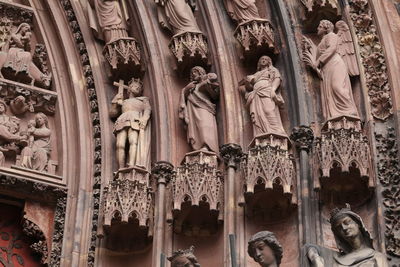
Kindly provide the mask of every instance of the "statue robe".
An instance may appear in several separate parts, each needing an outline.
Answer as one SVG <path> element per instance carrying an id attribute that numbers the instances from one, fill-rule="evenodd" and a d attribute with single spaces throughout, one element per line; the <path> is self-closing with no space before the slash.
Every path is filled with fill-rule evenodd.
<path id="1" fill-rule="evenodd" d="M 191 92 L 185 98 L 185 90 L 182 90 L 180 102 L 180 107 L 179 114 L 180 118 L 184 120 L 187 126 L 187 140 L 194 150 L 199 150 L 205 146 L 217 154 L 219 148 L 218 143 L 218 137 L 216 119 L 216 105 L 210 101 L 210 97 L 205 94 L 205 87 L 212 85 L 207 84 L 197 84 L 193 91 Z"/>
<path id="2" fill-rule="evenodd" d="M 283 127 L 278 104 L 284 104 L 283 99 L 279 93 L 277 96 L 272 87 L 272 83 L 277 79 L 281 79 L 280 73 L 275 67 L 271 66 L 257 72 L 249 77 L 254 83 L 253 90 L 249 92 L 246 92 L 245 98 L 246 100 L 246 104 L 249 108 L 251 119 L 253 123 L 253 132 L 254 136 L 271 133 L 286 136 L 286 133 Z"/>
<path id="3" fill-rule="evenodd" d="M 184 0 L 155 0 L 159 5 L 164 8 L 164 11 L 159 11 L 158 15 L 160 24 L 168 28 L 174 35 L 178 35 L 187 32 L 201 33 L 193 13 L 188 3 Z"/>
<path id="4" fill-rule="evenodd" d="M 389 267 L 387 260 L 385 255 L 375 250 L 370 248 L 366 248 L 359 251 L 350 253 L 343 255 L 336 251 L 315 245 L 311 245 L 317 249 L 320 255 L 324 260 L 324 266 L 337 267 L 347 267 L 345 266 L 354 267 Z M 307 251 L 310 245 L 306 245 L 303 249 L 302 256 L 302 267 L 314 267 L 310 262 L 307 256 Z"/>
<path id="5" fill-rule="evenodd" d="M 256 19 L 260 19 L 260 17 L 257 6 L 255 4 L 255 0 L 225 0 L 226 6 L 228 13 L 234 20 L 239 22 L 240 23 Z"/>
<path id="6" fill-rule="evenodd" d="M 321 89 L 322 108 L 326 120 L 334 119 L 343 116 L 359 117 L 353 96 L 351 83 L 350 81 L 348 69 L 343 59 L 338 53 L 338 45 L 339 39 L 337 35 L 331 32 L 325 35 L 318 46 L 317 51 L 317 62 L 322 63 L 321 74 L 322 74 Z"/>
<path id="7" fill-rule="evenodd" d="M 89 23 L 97 38 L 103 40 L 107 43 L 114 40 L 119 38 L 128 37 L 127 28 L 126 24 L 125 19 L 128 19 L 127 13 L 125 7 L 120 5 L 120 1 L 116 0 L 111 1 L 107 0 L 93 0 L 94 7 L 89 7 L 88 10 Z M 122 1 L 123 5 L 125 3 Z"/>

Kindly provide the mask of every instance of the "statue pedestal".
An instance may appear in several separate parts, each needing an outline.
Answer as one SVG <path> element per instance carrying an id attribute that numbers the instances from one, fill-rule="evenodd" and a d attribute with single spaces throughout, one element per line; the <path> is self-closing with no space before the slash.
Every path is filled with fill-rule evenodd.
<path id="1" fill-rule="evenodd" d="M 173 212 L 175 232 L 179 233 L 183 232 L 187 235 L 207 235 L 216 232 L 218 226 L 218 222 L 222 220 L 223 212 L 224 182 L 218 167 L 218 158 L 215 153 L 206 151 L 196 151 L 186 154 L 181 166 L 177 168 L 176 175 L 172 181 L 173 208 Z"/>
<path id="2" fill-rule="evenodd" d="M 354 204 L 370 196 L 370 188 L 374 187 L 374 182 L 370 174 L 371 170 L 370 148 L 367 137 L 363 134 L 360 119 L 352 117 L 340 117 L 329 121 L 323 125 L 321 135 L 315 142 L 314 150 L 316 170 L 315 177 L 322 177 L 314 181 L 314 188 L 317 190 L 322 190 L 327 193 L 321 194 L 329 197 L 331 200 L 340 202 Z"/>
<path id="3" fill-rule="evenodd" d="M 173 53 L 177 60 L 179 70 L 187 70 L 197 65 L 202 66 L 208 66 L 208 49 L 207 38 L 201 33 L 186 32 L 181 34 L 173 36 L 172 40 L 170 42 L 169 47 Z"/>
<path id="4" fill-rule="evenodd" d="M 258 57 L 265 54 L 278 54 L 279 51 L 275 43 L 274 31 L 271 24 L 269 20 L 263 19 L 257 19 L 244 22 L 238 25 L 234 33 L 235 38 L 237 39 L 242 46 L 244 50 L 244 58 L 251 57 Z"/>
<path id="5" fill-rule="evenodd" d="M 290 140 L 285 136 L 273 134 L 266 134 L 255 137 L 246 156 L 246 160 L 242 163 L 244 172 L 245 203 L 238 203 L 247 206 L 248 215 L 260 214 L 268 220 L 280 218 L 287 215 L 293 206 L 297 205 L 296 188 L 296 180 L 295 167 L 292 155 L 289 152 L 289 148 Z M 273 215 L 273 212 L 277 211 L 278 206 L 281 214 Z"/>
<path id="6" fill-rule="evenodd" d="M 104 227 L 107 234 L 107 238 L 106 245 L 109 249 L 121 251 L 129 251 L 142 249 L 150 242 L 153 229 L 153 211 L 154 207 L 153 200 L 153 194 L 148 181 L 149 174 L 146 170 L 135 167 L 123 169 L 118 171 L 114 179 L 104 188 L 103 195 L 104 202 L 103 205 Z"/>
<path id="7" fill-rule="evenodd" d="M 116 79 L 124 78 L 138 77 L 141 72 L 141 54 L 139 45 L 135 38 L 125 37 L 111 41 L 105 45 L 103 50 L 103 54 L 106 59 L 111 67 L 112 72 Z"/>

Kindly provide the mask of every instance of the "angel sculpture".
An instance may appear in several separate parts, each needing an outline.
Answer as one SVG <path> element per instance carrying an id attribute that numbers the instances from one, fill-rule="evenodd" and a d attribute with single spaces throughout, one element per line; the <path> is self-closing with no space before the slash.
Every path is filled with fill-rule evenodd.
<path id="1" fill-rule="evenodd" d="M 355 118 L 359 117 L 353 96 L 349 73 L 348 61 L 344 60 L 342 54 L 344 53 L 347 59 L 351 57 L 351 53 L 342 51 L 352 51 L 344 48 L 351 45 L 344 37 L 346 34 L 337 35 L 333 31 L 334 27 L 332 22 L 325 20 L 321 20 L 318 29 L 318 35 L 322 36 L 322 40 L 317 47 L 310 39 L 303 37 L 303 61 L 317 73 L 321 80 L 321 94 L 323 114 L 326 120 L 332 120 L 339 117 L 350 116 Z"/>

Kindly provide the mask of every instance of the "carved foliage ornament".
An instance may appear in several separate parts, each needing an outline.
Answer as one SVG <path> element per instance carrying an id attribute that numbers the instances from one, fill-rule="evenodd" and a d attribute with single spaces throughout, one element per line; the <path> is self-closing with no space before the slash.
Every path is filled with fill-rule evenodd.
<path id="1" fill-rule="evenodd" d="M 375 136 L 378 143 L 377 147 L 378 153 L 378 178 L 383 187 L 383 202 L 385 209 L 385 220 L 386 228 L 385 232 L 386 242 L 386 249 L 389 254 L 400 258 L 400 214 L 399 210 L 400 204 L 400 165 L 398 159 L 398 144 L 395 129 L 390 127 L 388 130 L 387 135 L 377 134 Z"/>
<path id="2" fill-rule="evenodd" d="M 376 119 L 385 120 L 393 114 L 392 101 L 391 96 L 390 87 L 383 48 L 379 38 L 373 18 L 372 11 L 367 0 L 349 0 L 351 19 L 353 23 L 360 48 L 361 61 L 365 71 L 364 71 L 372 110 L 372 114 Z"/>
<path id="3" fill-rule="evenodd" d="M 303 126 L 295 127 L 293 128 L 292 133 L 290 137 L 295 143 L 297 147 L 301 150 L 303 150 L 310 151 L 314 140 L 314 133 L 312 129 L 310 127 L 302 125 Z"/>
<path id="4" fill-rule="evenodd" d="M 30 246 L 32 250 L 36 253 L 41 256 L 41 263 L 43 264 L 47 264 L 48 260 L 48 253 L 47 242 L 43 233 L 39 226 L 34 223 L 26 218 L 27 217 L 23 217 L 22 223 L 23 227 L 23 232 L 28 236 L 35 240 L 35 242 Z"/>

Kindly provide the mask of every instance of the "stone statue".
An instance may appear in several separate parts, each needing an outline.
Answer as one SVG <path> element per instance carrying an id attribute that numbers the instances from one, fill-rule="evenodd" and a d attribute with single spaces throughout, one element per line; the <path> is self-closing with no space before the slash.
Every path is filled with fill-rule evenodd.
<path id="1" fill-rule="evenodd" d="M 193 1 L 183 0 L 154 0 L 158 5 L 158 17 L 160 25 L 164 28 L 168 29 L 175 35 L 179 35 L 186 32 L 201 33 L 201 32 L 198 26 L 192 10 L 191 5 L 194 6 Z"/>
<path id="2" fill-rule="evenodd" d="M 47 166 L 51 149 L 50 143 L 51 131 L 48 127 L 48 120 L 47 116 L 43 113 L 37 113 L 35 116 L 35 120 L 29 123 L 27 132 L 28 134 L 28 145 L 24 147 L 21 153 L 21 166 L 31 169 L 41 171 L 45 171 Z"/>
<path id="3" fill-rule="evenodd" d="M 117 0 L 89 0 L 90 7 L 88 9 L 88 13 L 90 27 L 92 28 L 97 38 L 103 40 L 107 43 L 116 40 L 120 38 L 128 37 L 126 22 L 128 18 L 128 14 L 126 11 L 125 4 L 124 0 L 121 1 Z"/>
<path id="4" fill-rule="evenodd" d="M 261 19 L 259 14 L 258 9 L 255 3 L 255 0 L 224 0 L 225 2 L 226 8 L 230 17 L 239 23 L 257 19 Z"/>
<path id="5" fill-rule="evenodd" d="M 32 34 L 30 25 L 26 23 L 21 23 L 15 32 L 11 34 L 10 38 L 7 44 L 4 45 L 0 54 L 0 69 L 6 70 L 10 73 L 7 77 L 18 82 L 29 83 L 33 85 L 35 81 L 39 82 L 46 88 L 50 86 L 51 80 L 51 75 L 42 73 L 39 69 L 33 62 L 31 52 L 31 38 Z M 4 77 L 0 71 L 0 77 Z"/>
<path id="6" fill-rule="evenodd" d="M 191 246 L 189 249 L 185 250 L 181 250 L 175 251 L 171 257 L 168 257 L 168 259 L 171 263 L 171 267 L 200 267 L 202 266 L 198 263 L 197 259 L 194 254 L 194 246 Z"/>
<path id="7" fill-rule="evenodd" d="M 245 86 L 240 89 L 245 93 L 246 105 L 249 107 L 250 115 L 253 125 L 253 129 L 254 137 L 263 134 L 276 134 L 285 136 L 287 135 L 283 127 L 279 109 L 284 103 L 284 101 L 281 95 L 278 91 L 281 83 L 281 77 L 279 72 L 272 64 L 271 58 L 267 56 L 263 56 L 258 60 L 257 71 L 255 74 L 247 76 L 240 84 Z"/>
<path id="8" fill-rule="evenodd" d="M 19 121 L 16 117 L 12 117 L 6 114 L 7 108 L 6 103 L 2 100 L 0 100 L 0 166 L 3 166 L 5 162 L 5 157 L 4 153 L 11 152 L 17 153 L 19 149 L 16 144 L 16 142 L 21 141 L 24 137 L 18 134 L 19 128 Z"/>
<path id="9" fill-rule="evenodd" d="M 373 243 L 372 239 L 360 216 L 351 211 L 350 207 L 347 203 L 347 207 L 339 210 L 337 208 L 332 211 L 330 220 L 331 226 L 339 252 L 313 245 L 307 245 L 305 253 L 308 255 L 302 266 L 319 267 L 329 266 L 336 267 L 344 266 L 365 267 L 369 266 L 380 267 L 387 267 L 389 266 L 385 255 L 374 250 L 372 243 Z"/>
<path id="10" fill-rule="evenodd" d="M 119 169 L 137 166 L 149 170 L 150 168 L 150 145 L 151 131 L 150 122 L 151 108 L 148 97 L 142 95 L 142 85 L 139 79 L 132 79 L 126 87 L 121 79 L 119 83 L 113 83 L 119 88 L 117 94 L 112 101 L 112 117 L 119 113 L 121 114 L 117 119 L 114 126 L 114 133 L 116 136 L 116 155 Z M 126 146 L 128 142 L 128 156 L 126 156 Z M 125 89 L 127 92 L 127 97 L 125 97 Z"/>
<path id="11" fill-rule="evenodd" d="M 253 235 L 248 242 L 248 253 L 260 266 L 265 267 L 279 267 L 282 258 L 283 252 L 282 248 L 279 242 L 273 233 L 268 231 L 262 231 Z"/>
<path id="12" fill-rule="evenodd" d="M 355 50 L 351 34 L 348 26 L 347 23 L 342 20 L 336 22 L 335 26 L 339 40 L 338 45 L 338 52 L 342 57 L 347 66 L 348 70 L 350 76 L 358 76 L 359 74 L 359 69 L 357 61 L 355 54 Z"/>
<path id="13" fill-rule="evenodd" d="M 330 21 L 322 19 L 318 27 L 318 35 L 322 36 L 322 39 L 317 48 L 310 39 L 304 37 L 303 41 L 305 48 L 303 52 L 303 59 L 310 67 L 316 71 L 321 79 L 321 94 L 323 114 L 326 120 L 330 120 L 344 116 L 348 116 L 358 118 L 359 116 L 353 96 L 348 67 L 339 52 L 343 49 L 339 49 L 340 39 L 338 35 L 333 32 L 334 26 Z"/>
<path id="14" fill-rule="evenodd" d="M 207 73 L 202 67 L 196 66 L 191 69 L 190 78 L 190 83 L 182 89 L 181 94 L 179 112 L 179 118 L 182 119 L 187 127 L 187 140 L 193 150 L 201 150 L 217 152 L 219 148 L 218 145 L 218 137 L 216 119 L 216 106 L 213 102 L 217 100 L 219 96 L 219 85 L 217 81 L 217 75 L 214 73 Z"/>

